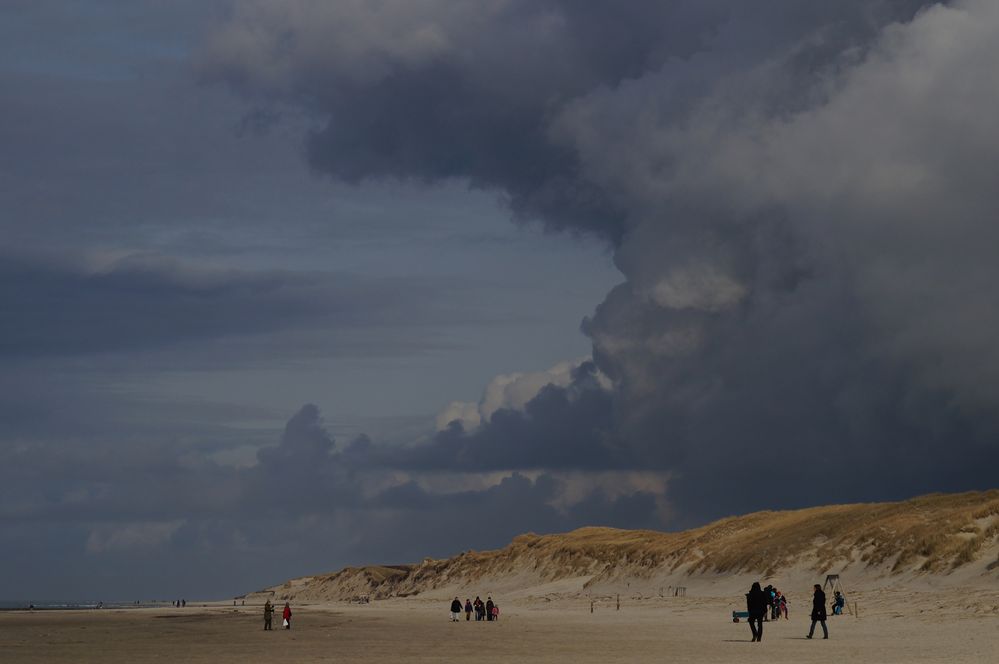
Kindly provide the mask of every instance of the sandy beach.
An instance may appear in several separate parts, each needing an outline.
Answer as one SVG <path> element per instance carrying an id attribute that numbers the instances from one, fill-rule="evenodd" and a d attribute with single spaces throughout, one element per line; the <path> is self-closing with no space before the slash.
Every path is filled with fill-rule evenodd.
<path id="1" fill-rule="evenodd" d="M 809 623 L 801 605 L 791 610 L 791 620 L 766 623 L 763 643 L 751 644 L 746 623 L 732 624 L 730 610 L 740 608 L 736 599 L 701 597 L 625 600 L 618 612 L 612 598 L 599 599 L 592 615 L 584 598 L 535 600 L 503 605 L 503 619 L 496 623 L 449 623 L 446 601 L 415 599 L 380 601 L 365 605 L 338 603 L 296 606 L 292 630 L 263 631 L 260 606 L 195 605 L 185 608 L 17 612 L 0 613 L 0 651 L 4 662 L 263 662 L 438 662 L 442 661 L 511 662 L 831 662 L 990 662 L 999 660 L 999 592 L 969 589 L 950 589 L 942 592 L 880 591 L 857 595 L 861 615 L 830 618 L 830 641 L 804 639 Z"/>

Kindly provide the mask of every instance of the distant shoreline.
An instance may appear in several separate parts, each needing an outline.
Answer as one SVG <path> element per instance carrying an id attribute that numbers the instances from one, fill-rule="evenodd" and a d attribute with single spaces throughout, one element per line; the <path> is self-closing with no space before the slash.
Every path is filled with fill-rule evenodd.
<path id="1" fill-rule="evenodd" d="M 47 601 L 38 603 L 28 602 L 0 602 L 0 612 L 63 611 L 82 611 L 89 610 L 157 608 L 171 608 L 172 604 L 168 601 L 150 601 L 137 604 L 133 602 L 106 602 L 102 603 L 94 602 L 58 602 Z M 193 606 L 189 601 L 188 606 Z"/>

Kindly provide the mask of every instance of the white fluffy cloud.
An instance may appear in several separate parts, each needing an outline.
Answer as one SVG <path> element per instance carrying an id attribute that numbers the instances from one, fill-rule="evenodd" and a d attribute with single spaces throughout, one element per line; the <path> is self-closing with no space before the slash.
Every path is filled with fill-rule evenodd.
<path id="1" fill-rule="evenodd" d="M 466 430 L 474 429 L 500 409 L 520 410 L 544 388 L 549 385 L 564 388 L 571 383 L 573 371 L 587 358 L 561 362 L 546 370 L 534 372 L 520 372 L 499 375 L 492 379 L 486 387 L 479 402 L 450 402 L 436 417 L 437 430 L 443 430 L 453 421 L 459 421 Z M 599 373 L 597 378 L 607 387 L 611 386 L 609 381 Z"/>

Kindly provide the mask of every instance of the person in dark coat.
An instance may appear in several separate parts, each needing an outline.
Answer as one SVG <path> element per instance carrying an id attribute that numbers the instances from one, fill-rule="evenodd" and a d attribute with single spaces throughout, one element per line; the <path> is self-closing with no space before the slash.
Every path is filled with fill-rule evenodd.
<path id="1" fill-rule="evenodd" d="M 272 625 L 273 607 L 269 600 L 266 600 L 264 607 L 264 630 L 272 631 Z"/>
<path id="2" fill-rule="evenodd" d="M 488 597 L 485 605 L 486 621 L 493 621 L 493 608 L 494 604 L 491 598 L 492 597 Z"/>
<path id="3" fill-rule="evenodd" d="M 451 617 L 451 622 L 458 622 L 459 620 L 462 609 L 462 604 L 457 596 L 456 596 L 452 602 L 450 607 Z"/>
<path id="4" fill-rule="evenodd" d="M 473 604 L 475 612 L 476 621 L 481 621 L 483 617 L 484 611 L 484 605 L 482 601 L 478 595 Z"/>
<path id="5" fill-rule="evenodd" d="M 464 607 L 466 616 L 466 621 L 471 621 L 471 615 L 473 611 L 473 606 L 470 599 L 466 598 L 466 602 Z"/>
<path id="6" fill-rule="evenodd" d="M 749 615 L 748 619 L 751 629 L 753 642 L 761 642 L 763 631 L 763 621 L 767 613 L 768 603 L 767 595 L 761 588 L 759 582 L 753 582 L 750 592 L 746 594 L 747 602 L 747 611 Z"/>
<path id="7" fill-rule="evenodd" d="M 825 607 L 826 597 L 820 585 L 815 583 L 814 587 L 813 606 L 811 614 L 811 626 L 807 638 L 812 639 L 817 621 L 821 624 L 824 635 L 823 639 L 828 639 L 828 632 L 826 624 L 826 611 Z"/>

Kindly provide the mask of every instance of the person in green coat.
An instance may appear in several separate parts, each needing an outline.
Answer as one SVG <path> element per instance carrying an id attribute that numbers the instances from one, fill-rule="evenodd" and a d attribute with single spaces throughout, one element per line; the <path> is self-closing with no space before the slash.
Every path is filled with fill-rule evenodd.
<path id="1" fill-rule="evenodd" d="M 264 630 L 272 630 L 272 625 L 273 607 L 268 599 L 264 606 Z"/>

